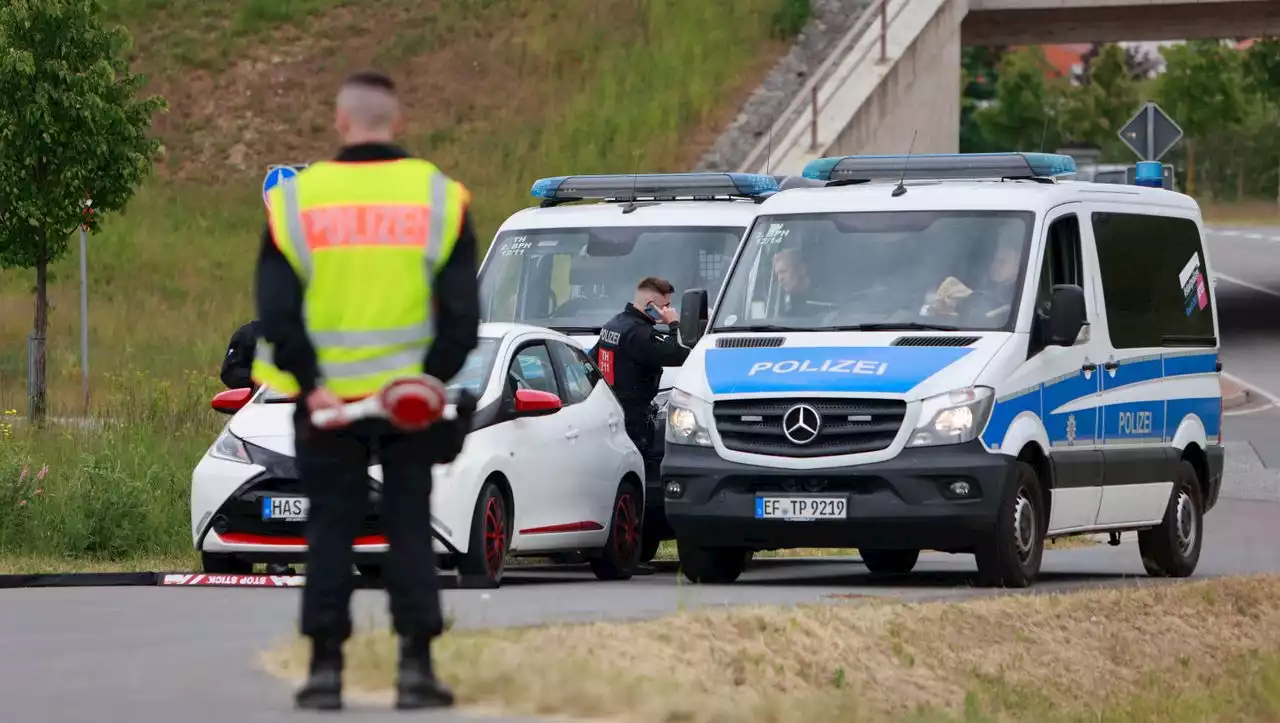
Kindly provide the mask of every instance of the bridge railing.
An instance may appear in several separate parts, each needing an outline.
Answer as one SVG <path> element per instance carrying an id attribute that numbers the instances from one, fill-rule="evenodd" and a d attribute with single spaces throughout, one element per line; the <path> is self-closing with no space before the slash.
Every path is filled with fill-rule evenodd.
<path id="1" fill-rule="evenodd" d="M 747 172 L 762 172 L 772 165 L 771 160 L 785 159 L 798 151 L 806 150 L 814 154 L 823 150 L 819 124 L 824 110 L 850 81 L 859 69 L 866 69 L 869 64 L 884 65 L 889 62 L 888 47 L 889 28 L 911 0 L 871 0 L 857 21 L 841 38 L 789 104 L 776 118 L 743 162 L 741 170 Z M 842 128 L 836 128 L 830 134 L 832 141 Z"/>

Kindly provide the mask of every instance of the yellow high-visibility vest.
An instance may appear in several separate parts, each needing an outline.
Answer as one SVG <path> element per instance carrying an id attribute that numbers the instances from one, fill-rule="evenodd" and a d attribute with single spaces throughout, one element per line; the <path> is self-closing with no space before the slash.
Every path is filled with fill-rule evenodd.
<path id="1" fill-rule="evenodd" d="M 399 159 L 385 162 L 349 163 L 330 161 L 315 163 L 268 193 L 269 226 L 275 243 L 304 284 L 303 316 L 307 332 L 316 350 L 321 383 L 343 399 L 354 400 L 372 395 L 392 378 L 422 373 L 422 363 L 435 335 L 431 286 L 436 273 L 448 259 L 460 235 L 463 216 L 470 199 L 469 191 L 426 160 Z M 259 340 L 252 369 L 254 381 L 291 396 L 300 392 L 296 378 L 273 365 L 271 344 Z"/>

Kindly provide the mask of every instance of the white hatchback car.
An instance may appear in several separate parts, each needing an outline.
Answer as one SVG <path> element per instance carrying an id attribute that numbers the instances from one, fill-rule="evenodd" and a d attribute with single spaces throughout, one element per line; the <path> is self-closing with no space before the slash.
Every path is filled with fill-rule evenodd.
<path id="1" fill-rule="evenodd" d="M 629 579 L 638 560 L 644 506 L 643 461 L 624 431 L 622 409 L 579 343 L 556 331 L 525 325 L 482 323 L 478 346 L 450 386 L 451 412 L 460 390 L 467 389 L 478 399 L 471 429 L 456 460 L 433 469 L 431 533 L 441 568 L 455 569 L 466 586 L 499 586 L 508 556 L 583 552 L 598 578 Z M 304 527 L 308 507 L 294 461 L 293 400 L 267 389 L 236 389 L 217 394 L 212 408 L 234 415 L 192 473 L 191 518 L 194 545 L 201 553 L 205 573 L 248 573 L 256 562 L 302 562 L 305 551 Z M 361 574 L 375 574 L 388 545 L 380 530 L 381 466 L 376 464 L 369 469 L 369 509 L 354 544 Z"/>

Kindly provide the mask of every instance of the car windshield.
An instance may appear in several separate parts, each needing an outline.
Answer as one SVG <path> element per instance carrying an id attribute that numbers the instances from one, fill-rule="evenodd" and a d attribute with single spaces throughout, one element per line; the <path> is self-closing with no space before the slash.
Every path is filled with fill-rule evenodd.
<path id="1" fill-rule="evenodd" d="M 997 331 L 1011 324 L 1025 265 L 1035 215 L 1029 212 L 979 211 L 911 211 L 830 213 L 761 216 L 755 222 L 718 305 L 711 325 L 712 331 L 931 328 Z"/>
<path id="2" fill-rule="evenodd" d="M 458 393 L 464 388 L 479 396 L 489 377 L 500 340 L 494 337 L 480 337 L 476 347 L 468 356 L 461 371 L 448 383 L 447 388 L 450 403 L 456 401 Z M 295 401 L 294 397 L 282 393 L 276 390 L 267 388 L 257 398 L 258 403 L 291 403 Z"/>
<path id="3" fill-rule="evenodd" d="M 704 288 L 712 298 L 717 294 L 745 227 L 610 227 L 513 230 L 500 233 L 480 275 L 482 314 L 485 321 L 526 323 L 570 333 L 598 333 L 601 326 L 632 300 L 638 282 L 647 275 L 665 278 L 676 287 L 675 298 L 690 288 Z"/>

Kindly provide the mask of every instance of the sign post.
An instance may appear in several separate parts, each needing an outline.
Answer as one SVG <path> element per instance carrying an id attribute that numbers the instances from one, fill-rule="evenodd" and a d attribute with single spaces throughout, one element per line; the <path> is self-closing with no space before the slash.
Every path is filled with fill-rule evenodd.
<path id="1" fill-rule="evenodd" d="M 1120 138 L 1142 161 L 1157 162 L 1183 137 L 1183 131 L 1155 102 L 1147 101 L 1139 110 L 1118 132 Z"/>
<path id="2" fill-rule="evenodd" d="M 87 418 L 89 412 L 90 392 L 88 365 L 88 329 L 87 306 L 87 248 L 86 239 L 87 219 L 93 212 L 91 199 L 86 195 L 84 202 L 83 218 L 79 228 L 80 242 L 80 305 L 81 327 L 81 354 L 82 384 L 84 411 Z"/>

